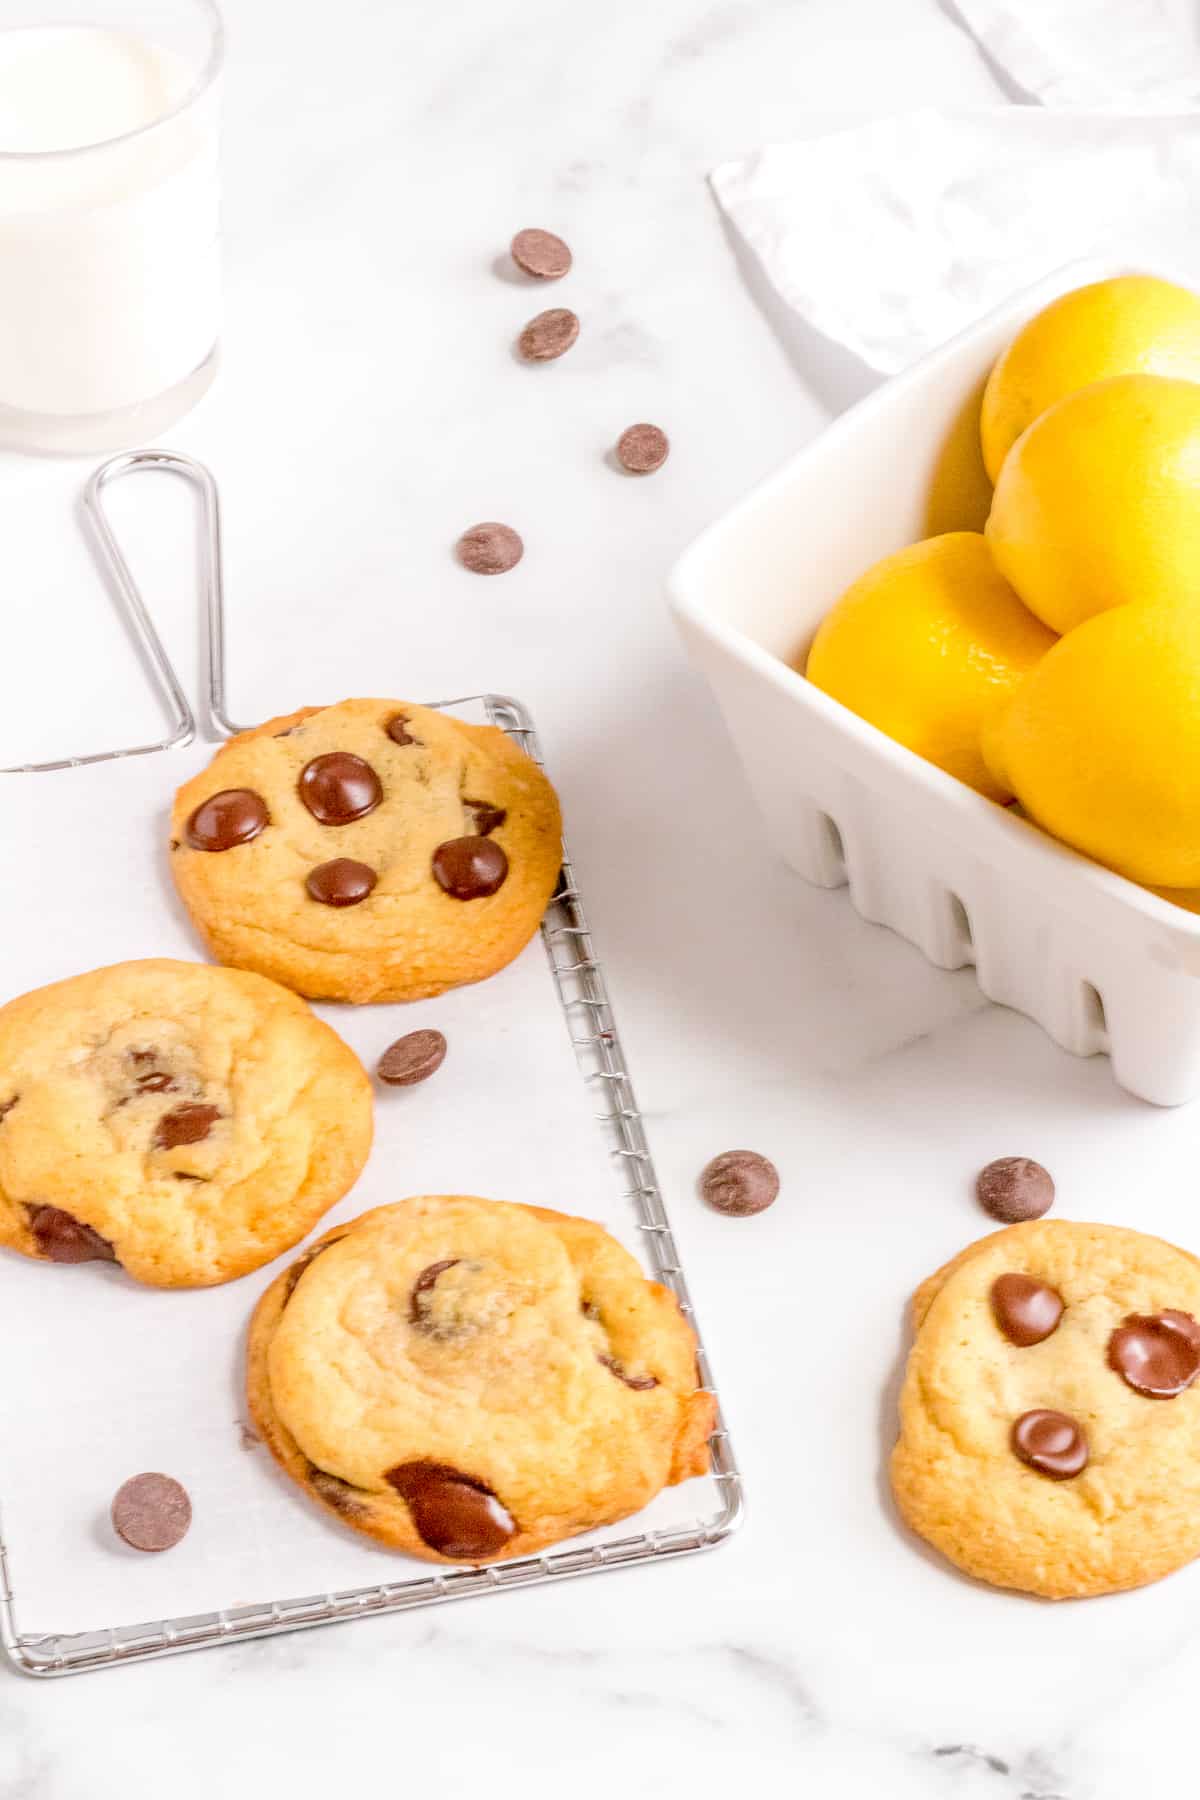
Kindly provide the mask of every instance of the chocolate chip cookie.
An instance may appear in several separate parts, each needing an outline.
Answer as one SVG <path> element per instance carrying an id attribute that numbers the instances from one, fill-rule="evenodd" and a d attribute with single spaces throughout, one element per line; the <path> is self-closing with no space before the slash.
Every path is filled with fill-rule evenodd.
<path id="1" fill-rule="evenodd" d="M 0 1007 L 0 1245 L 53 1262 L 110 1261 L 149 1286 L 188 1287 L 220 1283 L 253 1270 L 294 1245 L 352 1185 L 366 1161 L 372 1137 L 372 1087 L 356 1056 L 297 996 L 254 974 L 168 960 L 147 960 L 111 966 L 30 992 Z"/>
<path id="2" fill-rule="evenodd" d="M 248 1394 L 255 1425 L 281 1465 L 303 1489 L 347 1524 L 383 1543 L 432 1560 L 475 1563 L 517 1557 L 636 1512 L 663 1487 L 705 1472 L 716 1403 L 697 1383 L 694 1334 L 668 1290 L 646 1279 L 634 1259 L 597 1224 L 555 1212 L 469 1197 L 435 1195 L 384 1206 L 326 1234 L 267 1289 L 253 1317 L 248 1350 Z"/>
<path id="3" fill-rule="evenodd" d="M 284 716 L 234 738 L 175 796 L 170 862 L 180 894 L 214 955 L 225 964 L 262 973 L 309 997 L 364 1002 L 412 1000 L 486 978 L 510 962 L 534 934 L 557 881 L 562 856 L 558 801 L 546 777 L 499 728 L 472 725 L 435 711 L 394 701 L 354 700 Z"/>
<path id="4" fill-rule="evenodd" d="M 901 1432 L 891 1463 L 892 1490 L 906 1523 L 966 1572 L 987 1582 L 1051 1598 L 1094 1596 L 1154 1581 L 1200 1553 L 1200 1261 L 1160 1239 L 1118 1227 L 1039 1219 L 1013 1226 L 976 1242 L 922 1285 L 912 1303 L 916 1330 L 900 1403 Z"/>

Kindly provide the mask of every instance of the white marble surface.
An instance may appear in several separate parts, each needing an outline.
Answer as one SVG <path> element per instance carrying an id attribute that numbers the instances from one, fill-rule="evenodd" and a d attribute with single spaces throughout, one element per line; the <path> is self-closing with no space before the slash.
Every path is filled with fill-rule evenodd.
<path id="1" fill-rule="evenodd" d="M 707 167 L 831 113 L 874 115 L 920 102 L 992 103 L 1001 90 L 939 0 L 611 0 L 603 8 L 529 0 L 286 9 L 271 0 L 228 0 L 232 56 L 227 129 L 228 328 L 220 383 L 171 442 L 212 462 L 226 497 L 234 712 L 246 717 L 373 687 L 425 697 L 498 688 L 524 697 L 541 725 L 748 1485 L 750 1513 L 741 1538 L 709 1558 L 54 1685 L 0 1674 L 0 1795 L 15 1800 L 379 1790 L 713 1792 L 785 1782 L 826 1799 L 1098 1800 L 1162 1792 L 1190 1764 L 1199 1569 L 1132 1597 L 1055 1608 L 989 1593 L 956 1578 L 898 1530 L 882 1487 L 906 1297 L 917 1278 L 981 1229 L 969 1178 L 992 1155 L 1028 1152 L 1054 1168 L 1064 1214 L 1141 1224 L 1194 1245 L 1196 1111 L 1158 1114 L 1118 1094 L 1103 1061 L 1072 1062 L 1023 1020 L 983 1004 L 969 974 L 949 975 L 772 864 L 708 696 L 683 663 L 661 600 L 664 569 L 690 536 L 850 398 L 853 380 L 811 344 L 785 349 L 746 291 L 702 180 Z M 128 736 L 158 720 L 101 594 L 70 515 L 81 465 L 3 460 L 5 656 L 0 664 L 0 762 L 88 749 L 115 716 Z M 174 649 L 191 666 L 187 496 L 161 481 L 119 497 Z M 692 1183 L 709 1154 L 743 1143 L 778 1160 L 785 1192 L 767 1216 L 737 1223 L 703 1212 Z M 576 272 L 548 298 L 498 263 L 511 231 L 530 222 L 560 229 L 577 250 Z M 456 569 L 448 546 L 476 518 L 510 519 L 529 546 L 519 571 L 488 583 Z M 584 320 L 579 346 L 561 365 L 528 370 L 508 348 L 525 317 L 551 303 L 572 304 Z M 605 461 L 619 429 L 637 417 L 661 421 L 675 446 L 664 472 L 634 483 Z M 2 985 L 20 987 L 21 952 L 9 945 Z"/>

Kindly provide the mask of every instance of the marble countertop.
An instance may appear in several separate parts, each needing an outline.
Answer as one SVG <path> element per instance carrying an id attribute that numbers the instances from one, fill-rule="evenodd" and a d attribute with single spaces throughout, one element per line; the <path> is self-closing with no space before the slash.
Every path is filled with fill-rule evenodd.
<path id="1" fill-rule="evenodd" d="M 835 361 L 781 342 L 747 290 L 702 178 L 717 161 L 812 129 L 815 118 L 1003 99 L 995 80 L 940 0 L 619 0 L 598 8 L 525 0 L 440 6 L 345 0 L 336 11 L 227 0 L 232 55 L 227 116 L 228 325 L 218 385 L 170 441 L 216 468 L 226 507 L 232 709 L 246 718 L 367 688 L 421 696 L 509 690 L 533 708 L 558 785 L 642 1104 L 747 1479 L 749 1514 L 741 1536 L 712 1556 L 52 1685 L 0 1674 L 0 1792 L 6 1800 L 112 1800 L 145 1793 L 322 1795 L 374 1788 L 593 1793 L 754 1788 L 782 1772 L 825 1800 L 871 1793 L 897 1800 L 1099 1800 L 1164 1791 L 1190 1749 L 1200 1569 L 1124 1598 L 1056 1608 L 988 1592 L 956 1577 L 901 1533 L 880 1470 L 892 1436 L 905 1300 L 916 1280 L 982 1230 L 970 1179 L 994 1155 L 1032 1154 L 1055 1171 L 1064 1215 L 1140 1224 L 1194 1244 L 1196 1110 L 1160 1114 L 1116 1091 L 1105 1060 L 1072 1061 L 1023 1019 L 984 1003 L 969 973 L 949 974 L 774 864 L 707 691 L 685 665 L 663 602 L 663 574 L 682 545 L 850 397 Z M 0 679 L 0 764 L 75 750 L 114 717 L 153 733 L 159 716 L 101 593 L 71 513 L 84 465 L 3 459 L 6 655 Z M 114 497 L 174 651 L 189 668 L 196 635 L 186 580 L 189 496 L 165 482 Z M 744 1223 L 705 1212 L 693 1184 L 711 1154 L 740 1144 L 768 1152 L 784 1177 L 776 1208 Z M 481 517 L 511 521 L 528 545 L 517 572 L 486 582 L 458 570 L 448 552 L 459 531 Z M 547 298 L 505 264 L 508 237 L 526 223 L 560 229 L 576 250 L 576 271 Z M 581 313 L 580 344 L 560 365 L 523 368 L 509 346 L 530 313 L 559 302 Z M 634 482 L 608 460 L 617 433 L 635 418 L 661 422 L 674 445 L 663 472 Z"/>

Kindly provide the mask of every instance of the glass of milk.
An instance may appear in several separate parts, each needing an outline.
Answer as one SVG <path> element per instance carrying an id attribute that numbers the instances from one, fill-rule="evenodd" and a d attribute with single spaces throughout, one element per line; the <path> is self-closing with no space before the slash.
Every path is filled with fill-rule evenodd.
<path id="1" fill-rule="evenodd" d="M 223 45 L 220 15 L 211 0 L 0 0 L 0 446 L 68 453 L 120 448 L 156 437 L 191 408 L 214 378 L 219 321 L 218 158 L 219 92 Z"/>

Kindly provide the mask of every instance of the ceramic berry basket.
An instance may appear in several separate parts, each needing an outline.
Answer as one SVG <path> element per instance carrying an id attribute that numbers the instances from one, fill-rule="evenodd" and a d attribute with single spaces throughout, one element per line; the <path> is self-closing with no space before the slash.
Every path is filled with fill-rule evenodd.
<path id="1" fill-rule="evenodd" d="M 811 685 L 788 665 L 802 655 L 822 617 L 848 584 L 875 560 L 925 535 L 928 494 L 948 439 L 997 356 L 1020 327 L 1055 297 L 1086 282 L 1130 272 L 1124 263 L 1092 261 L 1067 266 L 1020 294 L 849 411 L 698 539 L 677 562 L 669 581 L 670 600 L 690 653 L 711 684 L 778 851 L 808 881 L 828 887 L 846 884 L 861 916 L 899 932 L 941 968 L 973 964 L 984 994 L 1035 1019 L 1060 1046 L 1076 1055 L 1109 1054 L 1117 1083 L 1156 1105 L 1177 1105 L 1200 1093 L 1200 919 L 1091 862 L 924 761 Z"/>

